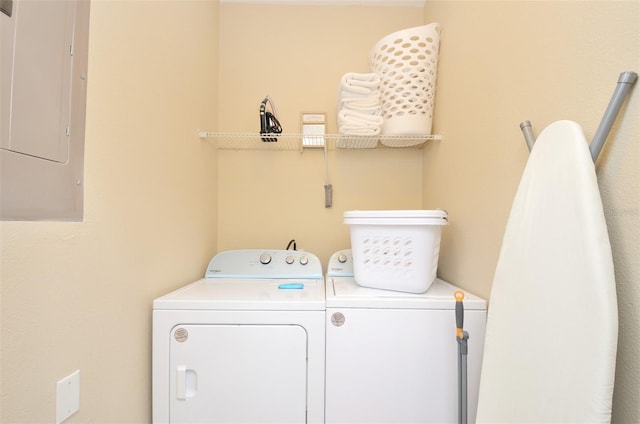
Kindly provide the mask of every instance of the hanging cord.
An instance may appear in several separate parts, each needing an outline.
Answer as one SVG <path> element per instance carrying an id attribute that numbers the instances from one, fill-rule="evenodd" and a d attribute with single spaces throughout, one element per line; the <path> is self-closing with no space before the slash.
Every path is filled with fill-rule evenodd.
<path id="1" fill-rule="evenodd" d="M 332 205 L 332 194 L 333 192 L 329 177 L 328 151 L 327 140 L 325 140 L 324 147 L 324 151 L 325 173 L 325 183 L 324 187 L 325 195 L 325 208 L 330 208 Z"/>
<path id="2" fill-rule="evenodd" d="M 279 121 L 276 116 L 275 106 L 269 95 L 267 95 L 260 104 L 260 133 L 262 136 L 270 134 L 278 134 L 282 133 L 282 128 Z M 278 138 L 268 137 L 262 137 L 262 142 L 277 142 Z M 267 111 L 267 104 L 268 104 L 271 111 Z"/>
<path id="3" fill-rule="evenodd" d="M 293 245 L 293 250 L 296 251 L 297 251 L 297 247 L 295 239 L 291 239 L 293 240 L 290 240 L 285 250 L 290 250 L 290 249 Z"/>

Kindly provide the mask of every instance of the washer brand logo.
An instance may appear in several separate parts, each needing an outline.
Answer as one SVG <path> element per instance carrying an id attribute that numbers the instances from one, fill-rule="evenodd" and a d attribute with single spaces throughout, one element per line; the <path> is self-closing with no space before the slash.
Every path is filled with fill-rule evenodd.
<path id="1" fill-rule="evenodd" d="M 219 269 L 209 269 L 209 272 L 214 273 L 218 273 L 223 272 Z"/>
<path id="2" fill-rule="evenodd" d="M 174 333 L 174 337 L 177 342 L 181 343 L 185 342 L 188 338 L 189 336 L 188 331 L 184 328 L 178 328 Z"/>
<path id="3" fill-rule="evenodd" d="M 338 312 L 332 314 L 331 319 L 332 324 L 337 327 L 344 325 L 345 321 L 345 317 L 342 313 Z"/>

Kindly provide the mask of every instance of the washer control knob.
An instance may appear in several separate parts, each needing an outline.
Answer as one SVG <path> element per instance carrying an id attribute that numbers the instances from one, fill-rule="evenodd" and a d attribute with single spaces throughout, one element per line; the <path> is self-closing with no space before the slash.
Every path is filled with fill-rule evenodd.
<path id="1" fill-rule="evenodd" d="M 272 259 L 271 255 L 268 253 L 265 253 L 261 254 L 259 259 L 261 264 L 263 264 L 265 265 L 270 263 Z"/>
<path id="2" fill-rule="evenodd" d="M 301 256 L 299 261 L 301 265 L 307 265 L 309 261 L 308 257 L 303 255 L 304 256 Z"/>
<path id="3" fill-rule="evenodd" d="M 344 253 L 340 253 L 337 258 L 339 263 L 346 263 L 347 261 L 347 257 Z"/>
<path id="4" fill-rule="evenodd" d="M 290 265 L 294 263 L 295 259 L 294 256 L 290 255 L 285 258 L 285 262 Z"/>

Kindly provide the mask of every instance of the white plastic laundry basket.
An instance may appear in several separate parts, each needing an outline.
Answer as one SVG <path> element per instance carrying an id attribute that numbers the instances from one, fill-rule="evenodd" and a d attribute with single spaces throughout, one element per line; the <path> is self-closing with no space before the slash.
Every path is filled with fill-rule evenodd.
<path id="1" fill-rule="evenodd" d="M 345 211 L 344 216 L 344 223 L 350 226 L 351 243 L 355 281 L 361 286 L 373 288 L 415 293 L 426 292 L 436 278 L 442 226 L 447 225 L 448 219 L 446 211 L 440 210 L 390 210 L 388 211 Z"/>
<path id="2" fill-rule="evenodd" d="M 378 73 L 381 79 L 381 95 L 383 120 L 382 135 L 427 135 L 431 134 L 439 48 L 439 23 L 432 23 L 423 26 L 402 30 L 385 36 L 375 45 L 370 54 L 371 71 Z M 393 139 L 390 143 L 398 143 Z"/>

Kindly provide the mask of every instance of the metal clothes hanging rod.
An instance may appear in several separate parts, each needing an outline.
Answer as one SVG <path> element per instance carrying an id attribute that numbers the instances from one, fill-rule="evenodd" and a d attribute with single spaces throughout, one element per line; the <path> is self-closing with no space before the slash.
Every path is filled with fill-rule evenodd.
<path id="1" fill-rule="evenodd" d="M 598 128 L 589 147 L 593 161 L 595 162 L 599 155 L 616 118 L 631 88 L 638 78 L 637 72 L 628 71 L 620 74 L 617 84 L 611 99 Z M 531 121 L 525 121 L 519 124 L 529 150 L 530 152 L 535 142 Z"/>

